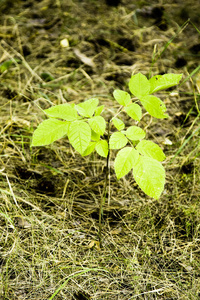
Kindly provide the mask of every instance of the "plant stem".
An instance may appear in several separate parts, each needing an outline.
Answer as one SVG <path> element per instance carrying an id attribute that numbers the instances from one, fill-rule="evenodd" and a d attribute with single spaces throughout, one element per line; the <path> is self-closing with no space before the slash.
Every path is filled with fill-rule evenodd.
<path id="1" fill-rule="evenodd" d="M 99 230 L 98 234 L 99 238 L 99 247 L 102 248 L 102 226 L 103 210 L 103 206 L 105 202 L 107 194 L 108 179 L 109 171 L 109 163 L 110 151 L 109 147 L 110 131 L 110 118 L 108 121 L 108 133 L 107 137 L 108 147 L 108 154 L 106 160 L 105 177 L 105 181 L 103 193 L 100 201 L 99 214 Z"/>

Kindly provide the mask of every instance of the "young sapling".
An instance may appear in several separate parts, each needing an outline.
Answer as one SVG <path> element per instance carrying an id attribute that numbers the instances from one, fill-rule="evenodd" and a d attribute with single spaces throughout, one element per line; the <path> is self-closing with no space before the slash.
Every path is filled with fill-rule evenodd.
<path id="1" fill-rule="evenodd" d="M 154 76 L 148 80 L 143 74 L 139 73 L 132 76 L 129 82 L 129 89 L 131 93 L 116 89 L 113 94 L 114 98 L 120 106 L 117 112 L 110 120 L 106 120 L 101 114 L 107 109 L 102 105 L 99 106 L 99 100 L 94 97 L 79 104 L 69 103 L 56 105 L 44 110 L 44 112 L 49 118 L 40 123 L 34 132 L 31 146 L 43 146 L 48 145 L 61 138 L 67 136 L 74 149 L 84 157 L 95 151 L 106 160 L 105 189 L 100 203 L 99 216 L 99 240 L 101 246 L 101 221 L 107 186 L 108 179 L 109 157 L 111 150 L 119 150 L 114 160 L 114 169 L 118 180 L 131 171 L 136 182 L 143 191 L 149 196 L 155 199 L 159 198 L 164 189 L 165 179 L 165 171 L 161 162 L 165 159 L 165 155 L 160 147 L 155 143 L 145 138 L 146 132 L 137 125 L 142 117 L 142 111 L 141 106 L 133 100 L 131 94 L 139 100 L 144 109 L 153 117 L 160 119 L 167 118 L 166 109 L 164 102 L 156 96 L 151 94 L 178 84 L 183 74 L 167 74 Z M 136 122 L 127 128 L 120 116 L 121 112 L 125 112 L 128 116 Z M 115 127 L 115 132 L 111 132 L 111 124 Z"/>

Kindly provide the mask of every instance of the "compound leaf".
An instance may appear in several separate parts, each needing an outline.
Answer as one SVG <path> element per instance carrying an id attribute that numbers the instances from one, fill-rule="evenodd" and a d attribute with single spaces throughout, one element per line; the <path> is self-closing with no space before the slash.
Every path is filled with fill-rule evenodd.
<path id="1" fill-rule="evenodd" d="M 156 92 L 160 90 L 166 89 L 170 87 L 174 86 L 178 84 L 182 77 L 182 74 L 165 74 L 163 75 L 156 75 L 152 77 L 149 81 L 150 85 L 150 90 L 149 94 Z"/>
<path id="2" fill-rule="evenodd" d="M 115 99 L 120 105 L 125 106 L 129 104 L 131 100 L 131 98 L 130 94 L 124 91 L 120 90 L 114 90 L 113 95 Z"/>
<path id="3" fill-rule="evenodd" d="M 48 116 L 52 118 L 56 118 L 63 119 L 67 121 L 73 121 L 79 118 L 77 112 L 74 107 L 74 104 L 69 104 L 65 103 L 67 104 L 62 104 L 53 106 L 48 109 L 44 110 L 44 111 Z"/>
<path id="4" fill-rule="evenodd" d="M 102 105 L 95 108 L 95 116 L 99 116 L 103 110 L 104 109 L 104 105 Z"/>
<path id="5" fill-rule="evenodd" d="M 100 137 L 101 136 L 92 130 L 91 131 L 91 140 L 95 141 L 99 141 Z"/>
<path id="6" fill-rule="evenodd" d="M 101 140 L 97 142 L 95 149 L 99 155 L 103 157 L 107 157 L 108 153 L 108 144 L 106 140 Z"/>
<path id="7" fill-rule="evenodd" d="M 118 179 L 119 179 L 127 174 L 133 167 L 133 166 L 139 157 L 139 155 L 138 151 L 137 151 L 131 147 L 125 147 L 119 151 L 115 159 L 114 166 L 115 171 L 117 178 Z"/>
<path id="8" fill-rule="evenodd" d="M 82 155 L 89 145 L 91 138 L 91 131 L 90 127 L 86 122 L 82 121 L 75 121 L 70 124 L 68 132 L 68 137 L 71 144 L 75 149 L 78 152 Z"/>
<path id="9" fill-rule="evenodd" d="M 136 148 L 139 152 L 141 154 L 145 156 L 146 156 L 150 157 L 159 161 L 163 161 L 166 158 L 165 155 L 162 150 L 158 145 L 151 141 L 146 140 L 142 140 L 137 144 Z"/>
<path id="10" fill-rule="evenodd" d="M 150 85 L 149 81 L 146 77 L 146 76 L 140 73 L 137 74 L 132 76 L 129 82 L 129 88 L 132 94 L 139 98 L 139 99 L 144 96 L 148 95 L 150 90 Z"/>
<path id="11" fill-rule="evenodd" d="M 100 101 L 96 98 L 92 98 L 90 99 L 85 101 L 75 106 L 75 108 L 81 116 L 88 118 L 86 117 L 92 117 L 99 102 Z"/>
<path id="12" fill-rule="evenodd" d="M 161 119 L 166 118 L 169 116 L 163 112 L 167 111 L 166 110 L 165 104 L 157 97 L 156 97 L 152 95 L 147 95 L 149 96 L 142 97 L 140 100 L 145 109 L 149 112 L 150 115 L 156 118 Z"/>
<path id="13" fill-rule="evenodd" d="M 124 108 L 124 109 L 129 116 L 133 119 L 137 121 L 141 121 L 140 120 L 142 116 L 142 112 L 141 108 L 138 104 L 134 103 L 133 103 L 129 105 Z"/>
<path id="14" fill-rule="evenodd" d="M 89 124 L 93 131 L 100 135 L 103 135 L 105 131 L 106 125 L 106 123 L 103 117 L 101 116 L 95 116 L 93 117 L 88 120 Z"/>
<path id="15" fill-rule="evenodd" d="M 45 120 L 41 123 L 38 126 L 34 132 L 31 146 L 43 146 L 48 145 L 61 138 L 68 133 L 69 125 L 70 127 L 70 122 L 62 121 L 57 119 L 51 118 L 46 120 Z"/>
<path id="16" fill-rule="evenodd" d="M 118 149 L 122 148 L 126 145 L 128 141 L 124 134 L 120 132 L 116 132 L 112 134 L 110 138 L 109 145 L 110 149 Z"/>
<path id="17" fill-rule="evenodd" d="M 92 140 L 89 144 L 89 145 L 83 153 L 82 156 L 86 156 L 90 154 L 94 151 L 96 144 L 96 142 L 92 142 Z"/>
<path id="18" fill-rule="evenodd" d="M 125 124 L 124 123 L 121 119 L 115 118 L 113 118 L 112 121 L 114 125 L 117 129 L 118 130 L 120 131 L 124 129 L 125 128 Z"/>
<path id="19" fill-rule="evenodd" d="M 135 140 L 139 140 L 144 138 L 146 134 L 145 131 L 140 128 L 141 127 L 135 126 L 130 126 L 126 131 L 125 133 L 126 137 L 133 141 Z"/>
<path id="20" fill-rule="evenodd" d="M 133 168 L 133 175 L 136 182 L 143 191 L 149 196 L 155 198 L 153 199 L 158 199 L 164 189 L 165 179 L 165 172 L 164 168 L 161 163 L 154 159 L 149 157 L 143 156 L 140 155 L 136 163 Z"/>

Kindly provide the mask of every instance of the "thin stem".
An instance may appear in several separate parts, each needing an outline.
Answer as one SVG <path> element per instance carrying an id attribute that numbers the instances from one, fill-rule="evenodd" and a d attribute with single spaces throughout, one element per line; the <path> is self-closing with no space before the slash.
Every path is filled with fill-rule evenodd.
<path id="1" fill-rule="evenodd" d="M 105 178 L 104 190 L 100 201 L 99 214 L 99 234 L 98 232 L 99 240 L 99 245 L 101 249 L 102 247 L 102 226 L 103 210 L 103 206 L 105 202 L 107 194 L 108 181 L 109 171 L 109 163 L 110 151 L 109 147 L 110 133 L 110 120 L 108 120 L 108 133 L 107 137 L 108 147 L 108 154 L 106 160 Z"/>

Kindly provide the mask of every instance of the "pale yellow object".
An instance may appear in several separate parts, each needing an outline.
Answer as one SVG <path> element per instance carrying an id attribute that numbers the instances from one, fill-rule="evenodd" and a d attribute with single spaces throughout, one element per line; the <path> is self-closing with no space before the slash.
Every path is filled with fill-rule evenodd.
<path id="1" fill-rule="evenodd" d="M 67 38 L 65 38 L 60 41 L 60 46 L 64 48 L 68 48 L 69 46 L 69 42 Z"/>

